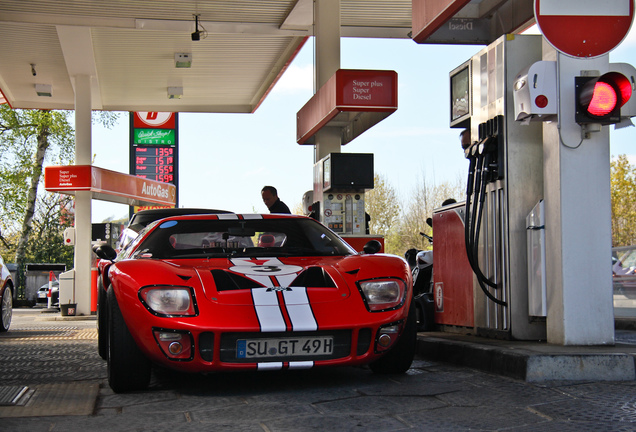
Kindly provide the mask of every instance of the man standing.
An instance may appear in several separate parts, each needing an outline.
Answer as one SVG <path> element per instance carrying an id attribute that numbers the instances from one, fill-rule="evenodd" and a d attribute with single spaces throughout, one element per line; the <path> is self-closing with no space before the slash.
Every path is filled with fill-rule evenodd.
<path id="1" fill-rule="evenodd" d="M 261 193 L 263 201 L 266 205 L 271 213 L 282 213 L 291 214 L 291 212 L 286 204 L 283 203 L 278 197 L 276 188 L 272 186 L 266 186 L 262 188 Z"/>

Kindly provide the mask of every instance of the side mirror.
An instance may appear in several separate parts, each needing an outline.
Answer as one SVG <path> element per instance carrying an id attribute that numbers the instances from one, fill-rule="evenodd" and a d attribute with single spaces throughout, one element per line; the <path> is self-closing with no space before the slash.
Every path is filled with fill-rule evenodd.
<path id="1" fill-rule="evenodd" d="M 381 243 L 377 240 L 371 240 L 365 244 L 363 248 L 363 252 L 366 254 L 374 254 L 379 252 L 382 248 L 382 247 Z"/>
<path id="2" fill-rule="evenodd" d="M 93 250 L 98 257 L 102 259 L 109 260 L 111 261 L 115 259 L 117 255 L 117 253 L 114 248 L 113 249 L 110 245 L 104 244 L 100 245 L 96 245 L 93 249 Z"/>

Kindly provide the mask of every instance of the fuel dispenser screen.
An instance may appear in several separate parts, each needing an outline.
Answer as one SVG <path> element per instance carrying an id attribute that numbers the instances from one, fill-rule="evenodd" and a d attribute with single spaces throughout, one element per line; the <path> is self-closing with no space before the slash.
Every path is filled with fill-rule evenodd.
<path id="1" fill-rule="evenodd" d="M 170 183 L 174 183 L 175 160 L 174 155 L 174 147 L 166 146 L 137 146 L 135 149 L 135 164 L 134 175 L 152 180 Z"/>

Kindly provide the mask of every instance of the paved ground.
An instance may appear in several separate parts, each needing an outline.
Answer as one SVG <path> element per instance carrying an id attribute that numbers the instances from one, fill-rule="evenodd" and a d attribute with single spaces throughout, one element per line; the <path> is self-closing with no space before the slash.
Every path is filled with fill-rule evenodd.
<path id="1" fill-rule="evenodd" d="M 378 376 L 363 368 L 349 368 L 252 374 L 183 375 L 165 371 L 156 371 L 148 391 L 123 395 L 114 394 L 107 385 L 105 363 L 97 355 L 95 320 L 43 321 L 39 311 L 17 309 L 11 331 L 0 336 L 0 390 L 29 387 L 20 401 L 24 406 L 0 406 L 0 431 L 222 431 L 427 431 L 503 430 L 510 431 L 636 431 L 636 381 L 553 381 L 540 384 L 527 382 L 448 363 L 418 359 L 407 374 L 396 376 Z M 634 332 L 621 331 L 626 338 L 634 338 Z"/>

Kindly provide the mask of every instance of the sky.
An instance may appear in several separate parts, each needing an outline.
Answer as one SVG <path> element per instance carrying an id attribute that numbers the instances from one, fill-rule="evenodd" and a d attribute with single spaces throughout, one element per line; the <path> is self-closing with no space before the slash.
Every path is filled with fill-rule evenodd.
<path id="1" fill-rule="evenodd" d="M 313 95 L 314 43 L 309 39 L 272 91 L 254 114 L 179 113 L 179 207 L 199 207 L 229 210 L 239 213 L 268 212 L 260 196 L 260 189 L 266 185 L 275 186 L 281 199 L 292 209 L 300 204 L 304 193 L 313 189 L 314 148 L 310 145 L 296 144 L 296 114 Z M 398 194 L 403 202 L 423 179 L 428 184 L 465 182 L 468 164 L 459 143 L 459 129 L 449 128 L 449 72 L 485 47 L 478 45 L 420 45 L 410 40 L 341 38 L 341 69 L 395 70 L 398 75 L 398 110 L 342 148 L 342 152 L 374 154 L 374 168 Z M 121 113 L 118 124 L 109 130 L 93 124 L 92 145 L 95 166 L 128 174 L 129 134 L 128 113 Z M 613 157 L 626 153 L 632 164 L 636 164 L 636 126 L 614 131 L 611 126 L 610 150 Z M 125 205 L 93 200 L 92 223 L 128 217 L 129 209 Z M 636 66 L 636 31 L 633 26 L 625 40 L 610 53 L 610 62 L 625 62 Z"/>

